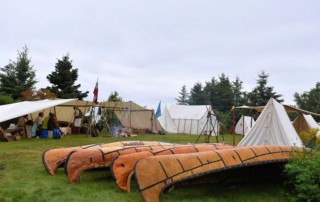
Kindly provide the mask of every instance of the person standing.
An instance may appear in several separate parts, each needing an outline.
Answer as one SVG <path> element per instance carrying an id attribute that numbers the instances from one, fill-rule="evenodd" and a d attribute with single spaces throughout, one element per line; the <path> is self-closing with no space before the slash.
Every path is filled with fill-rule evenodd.
<path id="1" fill-rule="evenodd" d="M 75 105 L 74 110 L 74 125 L 75 131 L 76 133 L 80 133 L 80 130 L 82 118 L 83 114 L 81 110 L 77 107 Z"/>
<path id="2" fill-rule="evenodd" d="M 44 115 L 43 112 L 39 112 L 38 115 L 39 116 L 35 119 L 32 129 L 32 137 L 39 138 L 42 132 L 43 119 Z"/>
<path id="3" fill-rule="evenodd" d="M 27 114 L 23 116 L 18 119 L 17 124 L 17 129 L 22 131 L 20 133 L 22 137 L 27 137 L 26 124 L 26 123 L 28 120 L 28 114 Z"/>
<path id="4" fill-rule="evenodd" d="M 54 139 L 59 139 L 63 137 L 64 135 L 64 133 L 60 130 L 57 119 L 56 118 L 55 114 L 50 112 L 49 114 L 48 125 L 48 131 L 52 131 L 52 135 Z"/>

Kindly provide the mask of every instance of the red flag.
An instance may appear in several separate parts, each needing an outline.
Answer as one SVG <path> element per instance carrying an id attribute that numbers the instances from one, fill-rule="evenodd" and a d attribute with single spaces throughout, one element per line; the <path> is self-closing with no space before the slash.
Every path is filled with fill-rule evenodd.
<path id="1" fill-rule="evenodd" d="M 97 104 L 98 102 L 98 82 L 97 80 L 96 85 L 93 92 L 94 96 L 93 99 L 93 103 Z"/>

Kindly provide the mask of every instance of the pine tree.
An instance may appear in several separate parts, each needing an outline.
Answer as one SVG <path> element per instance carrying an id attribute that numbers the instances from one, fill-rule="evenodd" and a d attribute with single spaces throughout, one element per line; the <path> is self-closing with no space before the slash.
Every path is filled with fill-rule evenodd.
<path id="1" fill-rule="evenodd" d="M 250 105 L 255 106 L 262 106 L 266 105 L 269 99 L 272 98 L 273 98 L 279 102 L 283 102 L 284 100 L 279 98 L 283 95 L 277 94 L 277 93 L 273 91 L 273 87 L 267 86 L 268 80 L 269 75 L 263 71 L 258 75 L 259 77 L 257 81 L 257 85 L 249 94 L 249 99 Z"/>
<path id="2" fill-rule="evenodd" d="M 10 60 L 10 63 L 4 67 L 0 69 L 2 71 L 0 74 L 0 90 L 3 94 L 7 95 L 11 95 L 13 99 L 17 99 L 21 97 L 21 92 L 22 92 L 29 89 L 34 89 L 34 85 L 38 82 L 35 79 L 35 70 L 33 69 L 33 65 L 31 65 L 31 58 L 29 58 L 28 53 L 29 55 L 28 47 L 24 46 L 22 51 L 18 51 L 17 61 L 14 61 Z"/>
<path id="3" fill-rule="evenodd" d="M 197 84 L 196 82 L 190 92 L 189 101 L 188 100 L 189 105 L 205 105 L 206 100 L 204 91 L 201 83 L 199 82 L 197 82 Z"/>
<path id="4" fill-rule="evenodd" d="M 207 82 L 205 88 L 206 99 L 209 100 L 210 103 L 213 109 L 221 112 L 225 112 L 230 110 L 233 104 L 234 98 L 233 92 L 232 89 L 232 85 L 229 79 L 225 74 L 221 74 L 218 81 L 213 77 L 211 81 L 212 82 Z"/>
<path id="5" fill-rule="evenodd" d="M 235 106 L 239 106 L 244 105 L 248 102 L 245 101 L 246 93 L 242 91 L 243 87 L 242 86 L 243 83 L 238 76 L 237 76 L 235 81 L 232 82 L 232 86 L 233 100 L 233 105 Z"/>
<path id="6" fill-rule="evenodd" d="M 179 93 L 180 95 L 177 99 L 176 97 L 177 104 L 182 105 L 188 105 L 188 101 L 189 95 L 186 89 L 186 85 L 183 85 L 180 92 Z"/>
<path id="7" fill-rule="evenodd" d="M 51 72 L 52 73 L 47 76 L 47 78 L 52 85 L 51 87 L 47 87 L 50 91 L 54 93 L 59 98 L 77 98 L 82 101 L 84 97 L 87 97 L 89 92 L 87 91 L 83 93 L 77 89 L 81 88 L 81 84 L 75 85 L 75 83 L 78 78 L 78 69 L 72 67 L 72 59 L 71 61 L 68 54 L 64 56 L 63 56 L 61 60 L 58 59 L 58 60 L 55 66 L 55 71 Z"/>

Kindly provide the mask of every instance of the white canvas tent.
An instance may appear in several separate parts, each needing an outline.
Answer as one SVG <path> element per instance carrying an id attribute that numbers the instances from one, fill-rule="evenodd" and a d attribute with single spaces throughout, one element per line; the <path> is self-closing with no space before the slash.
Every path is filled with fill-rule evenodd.
<path id="1" fill-rule="evenodd" d="M 210 105 L 167 105 L 161 109 L 161 116 L 157 118 L 162 127 L 165 131 L 169 133 L 188 134 L 193 134 L 198 135 L 203 132 L 213 131 L 212 135 L 218 135 L 218 122 L 212 110 Z M 210 115 L 208 120 L 208 114 Z"/>
<path id="2" fill-rule="evenodd" d="M 255 121 L 252 117 L 248 116 L 245 116 L 243 114 L 237 123 L 235 127 L 235 133 L 238 134 L 246 135 L 248 133 L 255 123 Z"/>
<path id="3" fill-rule="evenodd" d="M 240 142 L 237 146 L 244 146 L 267 145 L 282 145 L 299 146 L 303 146 L 302 142 L 294 128 L 289 118 L 283 105 L 282 105 L 272 98 L 271 98 L 266 105 L 261 113 L 252 129 L 248 133 Z"/>

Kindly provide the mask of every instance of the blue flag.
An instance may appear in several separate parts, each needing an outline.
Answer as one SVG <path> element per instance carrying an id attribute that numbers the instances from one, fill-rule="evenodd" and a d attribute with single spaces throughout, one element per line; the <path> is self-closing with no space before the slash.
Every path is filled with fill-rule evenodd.
<path id="1" fill-rule="evenodd" d="M 161 116 L 161 100 L 158 105 L 157 110 L 155 114 L 156 119 L 157 118 Z"/>

